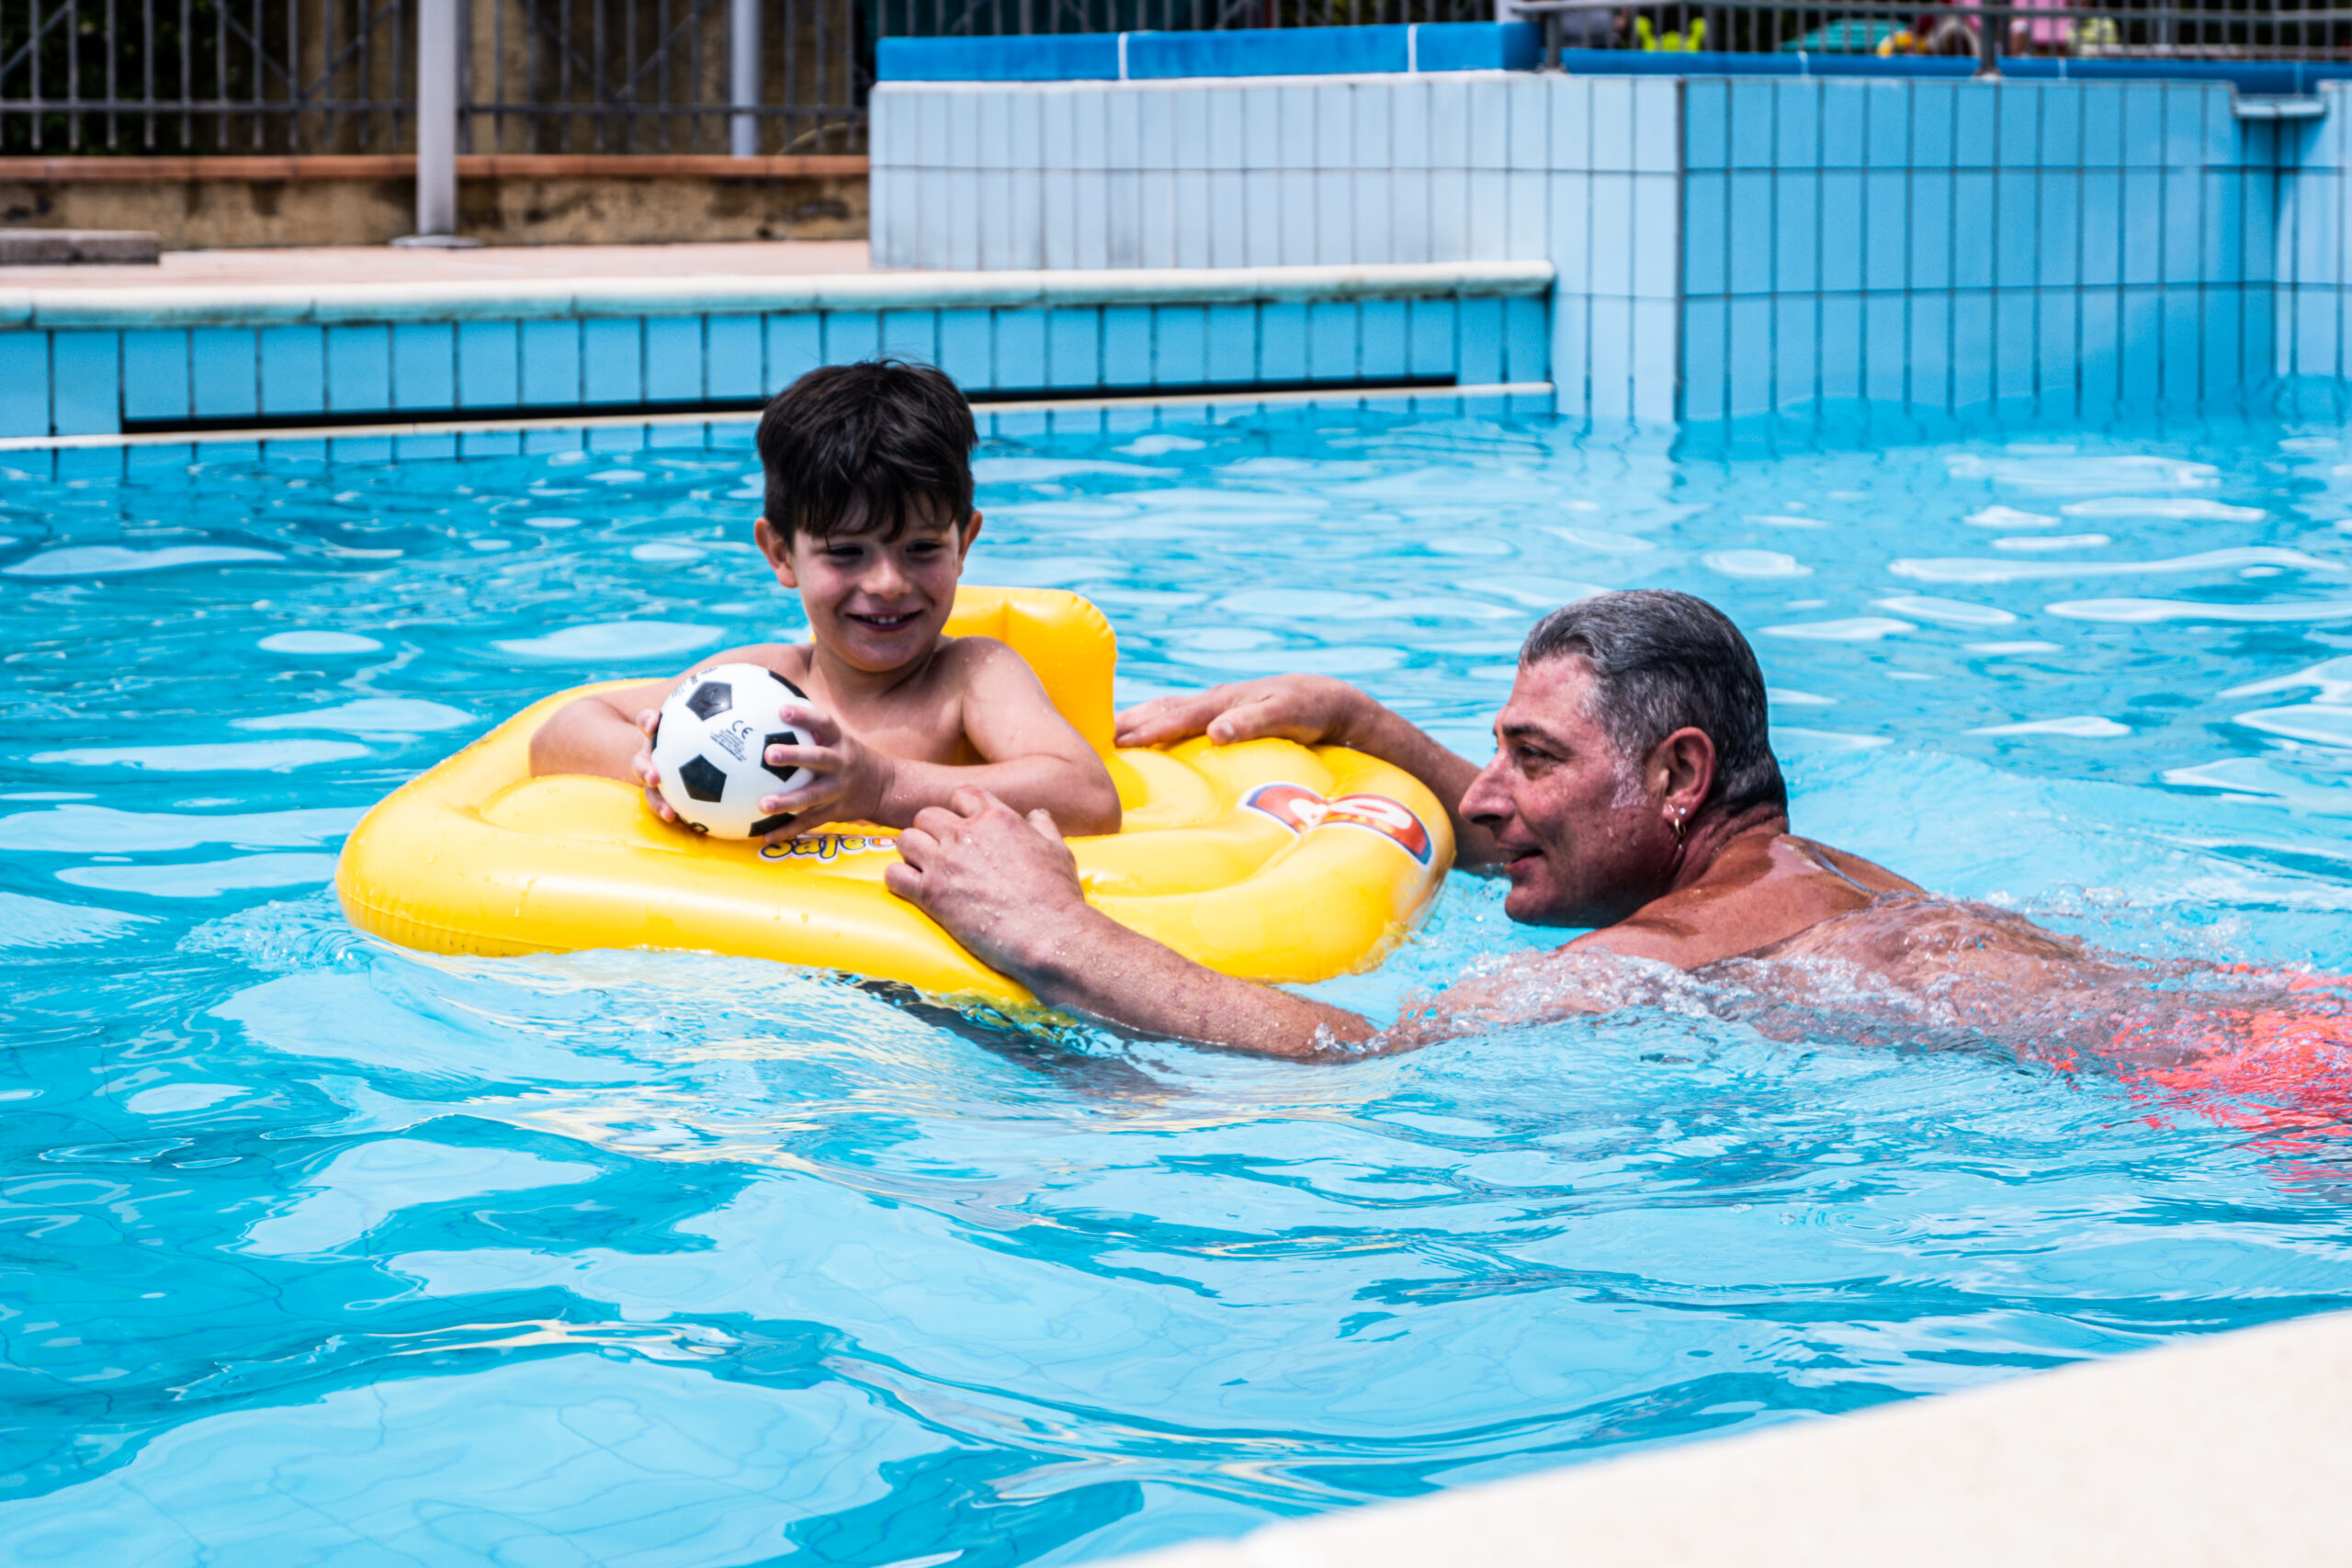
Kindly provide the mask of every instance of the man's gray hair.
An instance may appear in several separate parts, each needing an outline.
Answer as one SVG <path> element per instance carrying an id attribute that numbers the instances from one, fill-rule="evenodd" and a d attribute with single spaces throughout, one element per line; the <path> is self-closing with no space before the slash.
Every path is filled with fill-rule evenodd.
<path id="1" fill-rule="evenodd" d="M 1786 810 L 1787 790 L 1770 742 L 1767 701 L 1761 671 L 1748 643 L 1728 618 L 1702 599 L 1671 590 L 1635 590 L 1595 594 L 1551 613 L 1530 632 L 1519 657 L 1523 666 L 1574 655 L 1587 660 L 1597 680 L 1595 716 L 1629 764 L 1639 764 L 1660 741 L 1682 728 L 1695 728 L 1709 736 L 1717 752 L 1716 773 L 1705 807 L 1718 805 L 1730 814 L 1764 803 Z"/>

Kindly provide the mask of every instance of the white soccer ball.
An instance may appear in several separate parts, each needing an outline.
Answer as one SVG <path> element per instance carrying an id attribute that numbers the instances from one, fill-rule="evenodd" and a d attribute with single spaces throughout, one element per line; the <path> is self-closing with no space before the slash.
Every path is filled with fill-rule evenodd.
<path id="1" fill-rule="evenodd" d="M 761 798 L 799 787 L 813 776 L 807 768 L 773 769 L 763 761 L 768 746 L 809 744 L 808 737 L 781 718 L 778 708 L 788 701 L 807 701 L 803 692 L 769 670 L 748 662 L 715 666 L 683 682 L 663 705 L 651 750 L 661 794 L 682 821 L 700 832 L 726 839 L 755 839 L 788 823 L 786 818 L 766 816 L 758 809 Z"/>

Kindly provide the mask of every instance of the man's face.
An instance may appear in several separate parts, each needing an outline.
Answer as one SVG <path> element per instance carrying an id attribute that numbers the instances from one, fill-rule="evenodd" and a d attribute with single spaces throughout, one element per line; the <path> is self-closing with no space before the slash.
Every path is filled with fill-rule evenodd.
<path id="1" fill-rule="evenodd" d="M 863 514 L 844 519 L 843 530 L 822 539 L 798 534 L 786 543 L 763 523 L 760 539 L 783 585 L 798 589 L 814 639 L 854 669 L 876 674 L 902 668 L 931 651 L 952 610 L 963 560 L 982 523 L 977 513 L 961 531 L 932 512 L 910 516 L 895 539 L 862 530 Z"/>
<path id="2" fill-rule="evenodd" d="M 1596 683 L 1585 659 L 1569 656 L 1520 667 L 1510 700 L 1496 720 L 1498 753 L 1474 781 L 1461 803 L 1462 815 L 1495 834 L 1512 888 L 1504 908 L 1511 919 L 1526 923 L 1595 928 L 1616 922 L 1667 889 L 1674 842 L 1635 763 L 1623 758 L 1591 712 Z"/>

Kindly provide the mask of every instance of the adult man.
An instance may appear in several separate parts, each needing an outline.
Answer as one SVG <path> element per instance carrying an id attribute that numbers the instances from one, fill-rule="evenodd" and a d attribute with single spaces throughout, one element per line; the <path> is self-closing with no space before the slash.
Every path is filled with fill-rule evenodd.
<path id="1" fill-rule="evenodd" d="M 1121 717 L 1121 742 L 1149 745 L 1204 732 L 1223 743 L 1268 735 L 1351 745 L 1406 768 L 1453 807 L 1459 866 L 1510 877 L 1506 913 L 1525 923 L 1595 928 L 1555 953 L 1528 957 L 1430 998 L 1386 1032 L 1344 1010 L 1210 972 L 1086 907 L 1070 856 L 1043 813 L 1023 819 L 977 790 L 917 818 L 888 881 L 987 961 L 1053 1004 L 1139 1032 L 1263 1055 L 1302 1057 L 1401 1049 L 1477 1030 L 1653 999 L 1672 974 L 1792 960 L 1791 971 L 1767 988 L 1777 1003 L 1838 972 L 1840 994 L 1876 992 L 1904 1004 L 1937 993 L 1935 1023 L 1973 1029 L 2056 987 L 2086 997 L 2113 974 L 2075 944 L 1998 912 L 1937 900 L 1880 866 L 1788 833 L 1786 790 L 1769 744 L 1763 680 L 1751 649 L 1722 613 L 1686 593 L 1641 591 L 1595 595 L 1548 615 L 1527 638 L 1510 699 L 1497 719 L 1498 756 L 1480 769 L 1349 685 L 1315 677 L 1277 677 L 1146 704 Z"/>

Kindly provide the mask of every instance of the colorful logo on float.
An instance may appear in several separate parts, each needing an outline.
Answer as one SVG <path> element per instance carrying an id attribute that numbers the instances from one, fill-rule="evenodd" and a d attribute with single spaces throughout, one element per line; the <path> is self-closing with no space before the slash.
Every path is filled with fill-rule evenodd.
<path id="1" fill-rule="evenodd" d="M 896 836 L 821 833 L 770 843 L 763 843 L 757 852 L 762 860 L 773 863 L 811 859 L 829 864 L 838 858 L 896 850 Z"/>
<path id="2" fill-rule="evenodd" d="M 1356 794 L 1327 798 L 1304 786 L 1287 783 L 1271 783 L 1255 787 L 1243 797 L 1242 806 L 1272 818 L 1297 834 L 1332 824 L 1372 831 L 1397 845 L 1425 867 L 1430 863 L 1434 846 L 1427 828 L 1412 810 L 1392 798 L 1373 794 Z"/>

